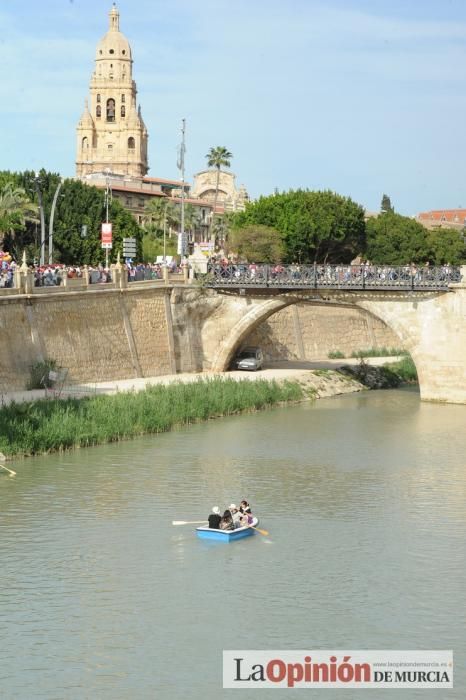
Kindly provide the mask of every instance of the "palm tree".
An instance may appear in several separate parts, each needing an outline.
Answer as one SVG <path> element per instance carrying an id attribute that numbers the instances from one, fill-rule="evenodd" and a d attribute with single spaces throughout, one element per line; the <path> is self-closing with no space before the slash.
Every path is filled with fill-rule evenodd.
<path id="1" fill-rule="evenodd" d="M 155 235 L 163 233 L 164 225 L 168 226 L 170 238 L 172 234 L 172 229 L 178 225 L 180 220 L 180 206 L 176 202 L 170 201 L 165 197 L 154 197 L 150 202 L 146 209 L 144 221 L 144 230 Z"/>
<path id="2" fill-rule="evenodd" d="M 24 229 L 24 226 L 27 221 L 33 222 L 37 221 L 36 215 L 38 210 L 38 206 L 29 200 L 24 189 L 15 186 L 12 182 L 8 182 L 0 191 L 0 249 L 3 245 L 3 242 L 6 234 L 10 234 L 13 238 L 16 231 Z"/>
<path id="3" fill-rule="evenodd" d="M 233 156 L 225 147 L 211 147 L 206 157 L 207 159 L 207 164 L 209 168 L 214 167 L 217 169 L 215 195 L 212 216 L 209 228 L 209 235 L 212 228 L 212 222 L 215 214 L 218 196 L 220 172 L 222 166 L 226 167 L 230 167 L 230 161 Z"/>

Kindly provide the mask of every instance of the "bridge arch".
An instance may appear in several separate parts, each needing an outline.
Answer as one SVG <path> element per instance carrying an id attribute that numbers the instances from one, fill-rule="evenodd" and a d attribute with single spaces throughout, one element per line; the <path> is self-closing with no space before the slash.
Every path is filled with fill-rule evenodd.
<path id="1" fill-rule="evenodd" d="M 287 299 L 280 297 L 274 297 L 261 303 L 254 305 L 231 329 L 227 336 L 220 344 L 212 363 L 212 371 L 217 372 L 224 372 L 228 369 L 236 351 L 241 345 L 249 334 L 269 317 L 289 305 L 296 303 L 295 299 Z"/>
<path id="2" fill-rule="evenodd" d="M 301 302 L 308 302 L 319 305 L 327 301 L 335 305 L 362 309 L 382 321 L 399 337 L 401 342 L 411 355 L 418 371 L 421 399 L 459 403 L 466 403 L 466 322 L 466 287 L 457 284 L 457 289 L 447 292 L 382 293 L 354 292 L 350 294 L 336 292 L 322 296 L 306 293 L 279 294 L 265 297 L 258 294 L 242 297 L 235 295 L 223 308 L 223 318 L 228 318 L 221 332 L 213 332 L 217 339 L 209 366 L 210 370 L 219 372 L 227 370 L 235 352 L 253 330 L 273 314 L 286 307 Z"/>

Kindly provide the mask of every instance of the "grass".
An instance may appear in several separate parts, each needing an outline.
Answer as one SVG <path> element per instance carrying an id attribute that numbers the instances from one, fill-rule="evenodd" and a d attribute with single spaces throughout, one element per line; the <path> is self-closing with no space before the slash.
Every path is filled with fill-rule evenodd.
<path id="1" fill-rule="evenodd" d="M 418 381 L 417 371 L 414 363 L 410 355 L 405 355 L 400 361 L 386 365 L 386 367 L 395 373 L 399 377 L 402 382 L 409 383 L 413 383 Z"/>
<path id="2" fill-rule="evenodd" d="M 330 351 L 328 354 L 328 358 L 331 359 L 344 359 L 345 357 L 344 353 L 338 350 L 334 350 L 336 351 Z"/>
<path id="3" fill-rule="evenodd" d="M 398 348 L 388 348 L 384 347 L 378 348 L 374 348 L 364 349 L 352 352 L 351 355 L 352 358 L 379 357 L 407 355 L 406 349 Z"/>
<path id="4" fill-rule="evenodd" d="M 302 388 L 297 382 L 253 381 L 235 381 L 231 379 L 214 378 L 187 384 L 179 383 L 168 386 L 152 386 L 141 392 L 120 393 L 112 396 L 103 395 L 77 399 L 42 400 L 33 402 L 15 403 L 0 408 L 0 451 L 7 456 L 27 456 L 118 441 L 145 434 L 165 432 L 176 426 L 194 423 L 215 417 L 230 415 L 244 411 L 258 410 L 276 404 L 301 400 L 306 398 Z"/>

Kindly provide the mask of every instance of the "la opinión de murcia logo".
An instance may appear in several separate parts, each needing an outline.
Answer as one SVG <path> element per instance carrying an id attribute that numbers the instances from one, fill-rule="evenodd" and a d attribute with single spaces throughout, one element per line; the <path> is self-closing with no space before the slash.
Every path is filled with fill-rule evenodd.
<path id="1" fill-rule="evenodd" d="M 267 651 L 261 650 L 233 651 L 223 651 L 223 688 L 305 687 L 324 688 L 379 688 L 383 687 L 398 688 L 453 688 L 453 651 L 400 651 L 396 650 L 338 651 Z"/>

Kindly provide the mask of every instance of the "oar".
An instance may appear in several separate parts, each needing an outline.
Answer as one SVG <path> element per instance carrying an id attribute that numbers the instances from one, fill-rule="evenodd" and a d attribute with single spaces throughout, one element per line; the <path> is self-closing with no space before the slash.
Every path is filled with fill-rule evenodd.
<path id="1" fill-rule="evenodd" d="M 256 530 L 263 535 L 267 536 L 269 533 L 267 530 L 261 529 L 257 527 L 250 525 L 249 527 L 252 529 Z"/>
<path id="2" fill-rule="evenodd" d="M 205 520 L 201 521 L 172 521 L 172 525 L 177 526 L 177 525 L 196 524 L 204 524 L 208 522 Z"/>
<path id="3" fill-rule="evenodd" d="M 1 468 L 7 471 L 7 473 L 8 471 L 10 476 L 15 476 L 16 474 L 16 472 L 7 468 L 3 465 L 0 464 L 0 468 Z"/>

